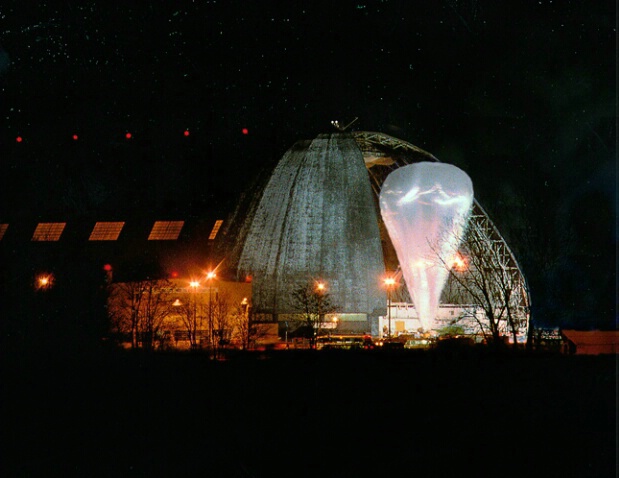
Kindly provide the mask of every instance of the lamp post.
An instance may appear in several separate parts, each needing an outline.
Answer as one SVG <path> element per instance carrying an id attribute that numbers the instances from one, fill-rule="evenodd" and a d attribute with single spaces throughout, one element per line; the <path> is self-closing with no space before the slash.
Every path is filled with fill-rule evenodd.
<path id="1" fill-rule="evenodd" d="M 246 331 L 246 335 L 244 332 L 242 335 L 243 344 L 243 348 L 249 348 L 250 339 L 252 334 L 251 331 L 251 326 L 249 322 L 249 317 L 248 310 L 249 306 L 247 297 L 244 297 L 240 303 L 242 312 L 242 321 L 240 325 L 240 331 Z"/>
<path id="2" fill-rule="evenodd" d="M 391 277 L 387 277 L 389 278 L 384 279 L 384 283 L 387 289 L 388 301 L 388 336 L 390 339 L 391 335 L 391 292 L 392 288 L 395 284 L 395 279 Z"/>
<path id="3" fill-rule="evenodd" d="M 323 321 L 323 304 L 324 294 L 326 290 L 326 286 L 324 282 L 316 282 L 316 288 L 318 307 L 318 322 L 317 327 L 314 327 L 312 333 L 312 344 L 315 348 L 316 336 L 319 328 L 320 328 Z"/>
<path id="4" fill-rule="evenodd" d="M 206 276 L 209 288 L 209 302 L 208 306 L 209 320 L 209 334 L 211 342 L 211 345 L 214 345 L 214 337 L 213 330 L 214 330 L 213 317 L 212 291 L 213 287 L 212 283 L 216 276 L 216 273 L 213 271 L 209 271 Z"/>
<path id="5" fill-rule="evenodd" d="M 34 287 L 35 291 L 35 297 L 33 303 L 33 313 L 36 320 L 43 318 L 46 314 L 50 313 L 49 306 L 47 303 L 48 297 L 47 298 L 48 293 L 46 292 L 52 288 L 54 284 L 54 276 L 50 273 L 42 273 L 35 277 Z"/>
<path id="6" fill-rule="evenodd" d="M 190 285 L 192 289 L 193 303 L 193 316 L 192 331 L 193 339 L 191 345 L 192 348 L 197 348 L 197 314 L 196 293 L 197 289 L 201 284 L 197 281 L 190 281 Z"/>
<path id="7" fill-rule="evenodd" d="M 316 285 L 316 289 L 318 296 L 318 308 L 319 320 L 319 324 L 322 323 L 322 302 L 326 289 L 326 285 L 322 282 L 318 282 Z"/>

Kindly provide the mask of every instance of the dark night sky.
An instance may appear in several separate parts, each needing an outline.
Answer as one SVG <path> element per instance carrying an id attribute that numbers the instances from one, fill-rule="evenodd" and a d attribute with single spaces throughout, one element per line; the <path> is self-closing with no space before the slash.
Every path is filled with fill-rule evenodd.
<path id="1" fill-rule="evenodd" d="M 345 123 L 359 116 L 354 129 L 383 132 L 410 142 L 465 170 L 472 177 L 478 201 L 485 207 L 519 257 L 531 284 L 538 320 L 545 325 L 613 328 L 616 324 L 616 89 L 616 13 L 614 1 L 368 1 L 207 1 L 41 2 L 8 0 L 0 8 L 0 42 L 2 215 L 6 223 L 21 217 L 54 218 L 68 215 L 116 213 L 137 214 L 145 210 L 184 216 L 227 210 L 258 170 L 276 160 L 296 141 L 330 131 L 333 118 Z M 126 130 L 135 135 L 131 141 L 124 140 Z"/>

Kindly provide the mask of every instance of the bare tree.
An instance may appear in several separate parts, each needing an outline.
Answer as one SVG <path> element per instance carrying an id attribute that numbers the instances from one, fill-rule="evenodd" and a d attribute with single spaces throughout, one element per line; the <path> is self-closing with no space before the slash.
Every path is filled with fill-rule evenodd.
<path id="1" fill-rule="evenodd" d="M 234 304 L 230 315 L 233 332 L 232 340 L 240 345 L 242 350 L 246 350 L 250 348 L 250 334 L 249 311 L 249 306 L 246 299 L 243 300 L 245 301 Z"/>
<path id="2" fill-rule="evenodd" d="M 131 347 L 136 348 L 139 346 L 140 316 L 141 303 L 144 295 L 145 285 L 144 281 L 136 281 L 138 282 L 115 283 L 109 287 L 108 306 L 108 314 L 110 319 L 112 332 L 121 335 L 128 335 L 130 338 Z"/>
<path id="3" fill-rule="evenodd" d="M 195 291 L 191 293 L 184 293 L 177 302 L 173 303 L 180 318 L 185 331 L 187 332 L 187 337 L 189 340 L 191 349 L 197 349 L 199 345 L 199 335 L 202 329 L 203 323 L 205 306 L 203 302 L 197 299 Z"/>
<path id="4" fill-rule="evenodd" d="M 143 348 L 149 350 L 153 350 L 155 338 L 161 327 L 164 321 L 171 313 L 171 307 L 170 294 L 171 284 L 168 280 L 162 279 L 158 280 L 146 281 L 143 298 L 141 302 L 141 330 L 143 337 Z"/>
<path id="5" fill-rule="evenodd" d="M 501 344 L 504 333 L 509 333 L 513 339 L 514 346 L 517 346 L 519 331 L 526 327 L 526 315 L 522 305 L 526 302 L 527 286 L 510 252 L 499 238 L 494 236 L 492 228 L 484 228 L 482 224 L 472 221 L 463 237 L 449 242 L 453 244 L 460 244 L 459 249 L 436 255 L 439 266 L 449 269 L 452 296 L 457 296 L 458 301 L 469 305 L 461 318 L 475 321 L 486 339 L 494 344 Z M 478 310 L 483 311 L 483 318 L 478 314 Z"/>
<path id="6" fill-rule="evenodd" d="M 170 313 L 170 303 L 169 299 L 170 283 L 166 280 L 144 280 L 124 283 L 117 283 L 110 286 L 110 294 L 108 300 L 108 312 L 111 322 L 112 330 L 117 333 L 129 335 L 132 348 L 142 347 L 151 350 L 154 346 L 155 338 L 165 319 Z"/>
<path id="7" fill-rule="evenodd" d="M 502 219 L 501 230 L 506 235 L 527 272 L 527 282 L 538 299 L 532 304 L 527 347 L 533 347 L 535 324 L 546 321 L 551 322 L 565 319 L 566 311 L 557 306 L 562 302 L 554 298 L 560 295 L 561 283 L 555 277 L 563 270 L 572 266 L 571 258 L 576 250 L 577 239 L 573 227 L 566 223 L 555 229 L 555 223 L 549 224 L 545 215 L 540 220 L 540 216 L 531 212 L 533 208 L 538 208 L 548 200 L 548 195 L 539 200 L 534 199 L 539 192 L 534 189 L 518 196 L 508 188 L 500 199 L 492 204 L 498 204 L 496 215 Z"/>
<path id="8" fill-rule="evenodd" d="M 251 312 L 251 304 L 244 298 L 241 302 L 234 305 L 230 316 L 233 332 L 233 340 L 239 344 L 242 350 L 248 350 L 254 348 L 257 341 L 268 336 L 270 328 L 270 324 L 261 323 L 253 320 Z"/>
<path id="9" fill-rule="evenodd" d="M 230 313 L 231 305 L 228 295 L 224 293 L 218 293 L 214 300 L 209 300 L 208 307 L 208 319 L 210 336 L 210 340 L 213 352 L 215 358 L 219 355 L 221 348 L 229 343 L 232 333 L 233 322 Z"/>
<path id="10" fill-rule="evenodd" d="M 324 283 L 311 280 L 293 290 L 292 295 L 292 302 L 293 306 L 299 313 L 300 318 L 296 328 L 297 330 L 301 329 L 304 334 L 309 340 L 311 349 L 316 347 L 316 336 L 320 334 L 324 323 L 325 314 L 336 313 L 340 308 L 333 303 L 331 298 Z"/>

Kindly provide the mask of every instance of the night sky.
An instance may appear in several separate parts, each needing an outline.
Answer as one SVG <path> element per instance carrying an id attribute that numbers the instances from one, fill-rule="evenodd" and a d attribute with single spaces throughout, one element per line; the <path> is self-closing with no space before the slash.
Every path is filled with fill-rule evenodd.
<path id="1" fill-rule="evenodd" d="M 379 131 L 405 140 L 466 171 L 473 180 L 476 197 L 492 218 L 518 257 L 531 285 L 535 321 L 540 325 L 587 329 L 616 327 L 616 13 L 614 1 L 408 1 L 205 1 L 41 2 L 8 0 L 0 5 L 0 158 L 2 223 L 28 218 L 62 220 L 66 217 L 138 216 L 146 212 L 181 217 L 226 214 L 259 171 L 272 166 L 294 142 L 332 131 L 331 119 L 345 124 L 358 117 L 353 130 Z"/>

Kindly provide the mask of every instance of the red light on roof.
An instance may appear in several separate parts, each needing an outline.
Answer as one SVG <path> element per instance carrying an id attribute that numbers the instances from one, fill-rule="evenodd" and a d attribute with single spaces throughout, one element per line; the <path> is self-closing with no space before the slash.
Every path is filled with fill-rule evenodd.
<path id="1" fill-rule="evenodd" d="M 125 138 L 127 139 L 131 139 L 132 138 L 132 134 L 128 132 L 125 134 Z"/>
<path id="2" fill-rule="evenodd" d="M 247 128 L 243 128 L 242 130 L 242 134 L 244 135 L 248 135 L 248 131 L 249 132 Z"/>
<path id="3" fill-rule="evenodd" d="M 103 270 L 106 270 L 104 271 L 108 272 L 112 270 L 112 268 L 111 264 L 106 264 L 103 266 Z"/>
<path id="4" fill-rule="evenodd" d="M 17 136 L 16 138 L 16 142 L 21 143 L 23 140 L 24 139 L 20 136 Z"/>
<path id="5" fill-rule="evenodd" d="M 186 129 L 183 133 L 184 136 L 186 137 L 190 135 L 190 132 L 187 130 Z"/>
<path id="6" fill-rule="evenodd" d="M 73 134 L 72 137 L 72 139 L 76 141 L 77 139 L 78 141 L 78 136 L 77 134 Z"/>

